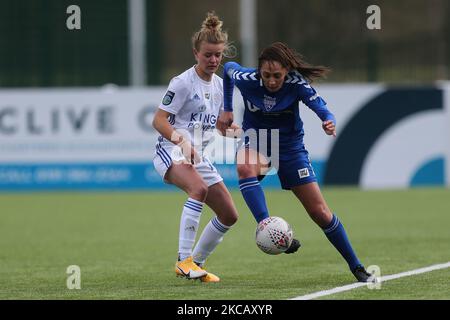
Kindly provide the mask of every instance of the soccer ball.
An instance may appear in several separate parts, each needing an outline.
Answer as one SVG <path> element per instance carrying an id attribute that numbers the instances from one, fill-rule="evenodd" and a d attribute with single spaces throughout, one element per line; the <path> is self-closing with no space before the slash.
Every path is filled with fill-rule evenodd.
<path id="1" fill-rule="evenodd" d="M 256 243 L 259 248 L 264 252 L 268 254 L 275 255 L 282 253 L 288 249 L 292 242 L 293 238 L 293 233 L 292 229 L 288 223 L 283 219 L 279 217 L 271 216 L 261 221 L 258 225 L 256 229 Z"/>

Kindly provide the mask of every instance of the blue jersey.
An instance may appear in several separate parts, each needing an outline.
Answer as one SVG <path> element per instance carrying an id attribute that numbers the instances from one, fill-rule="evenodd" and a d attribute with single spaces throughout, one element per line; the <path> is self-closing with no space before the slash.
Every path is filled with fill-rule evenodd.
<path id="1" fill-rule="evenodd" d="M 261 78 L 257 69 L 253 68 L 245 68 L 234 62 L 229 62 L 224 65 L 223 90 L 224 88 L 224 107 L 225 111 L 232 111 L 233 106 L 232 101 L 234 85 L 236 85 L 242 94 L 245 108 L 243 122 L 242 126 L 244 130 L 252 129 L 279 129 L 280 137 L 280 145 L 287 147 L 297 145 L 303 145 L 303 123 L 300 117 L 299 108 L 299 101 L 301 101 L 316 113 L 322 121 L 330 120 L 336 123 L 335 117 L 328 109 L 325 102 L 298 71 L 289 72 L 281 89 L 273 93 L 267 90 L 264 86 Z"/>

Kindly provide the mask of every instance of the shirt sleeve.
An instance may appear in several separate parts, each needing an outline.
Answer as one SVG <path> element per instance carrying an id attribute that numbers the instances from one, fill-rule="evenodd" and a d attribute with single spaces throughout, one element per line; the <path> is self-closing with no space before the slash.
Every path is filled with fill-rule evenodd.
<path id="1" fill-rule="evenodd" d="M 219 76 L 215 75 L 215 76 L 217 79 L 217 90 L 219 91 L 220 95 L 219 113 L 219 114 L 223 112 L 224 110 L 224 98 L 223 83 L 223 79 Z M 216 103 L 214 99 L 214 104 Z"/>
<path id="2" fill-rule="evenodd" d="M 245 68 L 241 66 L 235 62 L 227 62 L 224 66 L 223 82 L 224 98 L 224 111 L 233 111 L 233 92 L 235 84 L 241 91 L 247 86 L 249 86 L 259 81 L 257 76 L 256 69 L 252 68 Z"/>
<path id="3" fill-rule="evenodd" d="M 187 98 L 189 94 L 189 90 L 183 80 L 175 76 L 170 82 L 167 90 L 162 100 L 162 102 L 159 108 L 172 114 L 176 115 L 184 105 Z"/>
<path id="4" fill-rule="evenodd" d="M 299 84 L 298 83 L 299 89 L 299 93 L 301 101 L 313 111 L 314 111 L 319 118 L 323 121 L 331 120 L 336 126 L 336 121 L 335 116 L 328 110 L 326 102 L 322 98 L 316 91 L 305 79 L 301 78 Z"/>

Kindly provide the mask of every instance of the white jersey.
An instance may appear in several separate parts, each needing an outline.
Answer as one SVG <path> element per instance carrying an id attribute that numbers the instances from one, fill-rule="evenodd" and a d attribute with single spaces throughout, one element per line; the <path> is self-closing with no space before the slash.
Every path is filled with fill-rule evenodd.
<path id="1" fill-rule="evenodd" d="M 199 77 L 194 66 L 171 80 L 166 93 L 159 108 L 171 113 L 169 121 L 173 128 L 187 137 L 197 147 L 204 149 L 213 138 L 215 128 L 219 113 L 223 110 L 223 84 L 222 79 L 214 73 L 210 82 L 205 81 Z M 159 137 L 159 142 L 168 142 L 165 138 Z"/>

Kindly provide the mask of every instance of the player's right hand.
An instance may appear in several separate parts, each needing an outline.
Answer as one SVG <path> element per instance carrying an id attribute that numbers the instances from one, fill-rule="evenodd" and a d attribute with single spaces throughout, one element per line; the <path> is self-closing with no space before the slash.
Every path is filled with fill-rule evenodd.
<path id="1" fill-rule="evenodd" d="M 200 156 L 198 154 L 195 149 L 192 145 L 190 141 L 186 139 L 182 139 L 181 143 L 176 144 L 180 147 L 184 157 L 186 158 L 187 162 L 193 165 L 194 165 L 200 162 L 201 160 Z"/>

